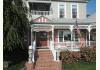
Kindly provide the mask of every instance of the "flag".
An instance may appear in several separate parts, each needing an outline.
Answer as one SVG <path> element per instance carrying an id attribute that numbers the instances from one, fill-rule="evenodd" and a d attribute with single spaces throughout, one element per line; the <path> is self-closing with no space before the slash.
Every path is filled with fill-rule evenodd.
<path id="1" fill-rule="evenodd" d="M 81 36 L 81 35 L 79 27 L 77 22 L 77 18 L 76 21 L 76 26 L 75 27 L 77 32 L 79 36 L 80 38 Z"/>

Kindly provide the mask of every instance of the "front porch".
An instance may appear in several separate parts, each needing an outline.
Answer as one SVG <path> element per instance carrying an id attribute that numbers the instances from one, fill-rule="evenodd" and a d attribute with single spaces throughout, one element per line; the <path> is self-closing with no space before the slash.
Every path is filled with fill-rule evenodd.
<path id="1" fill-rule="evenodd" d="M 80 51 L 80 48 L 83 47 L 91 47 L 96 45 L 96 39 L 95 41 L 96 31 L 95 26 L 89 25 L 79 25 L 80 32 L 82 32 L 82 37 L 79 37 L 76 30 L 78 30 L 73 26 L 75 25 L 53 25 L 49 24 L 51 25 L 47 24 L 43 25 L 44 24 L 33 24 L 35 25 L 31 26 L 31 43 L 33 52 L 31 53 L 33 53 L 32 56 L 33 56 L 32 60 L 34 63 L 35 59 L 34 61 L 35 52 L 34 54 L 35 51 L 40 49 L 45 50 L 50 50 L 52 52 L 53 56 L 53 60 L 55 61 L 59 61 L 60 52 L 63 51 L 69 50 L 70 51 Z"/>
<path id="2" fill-rule="evenodd" d="M 72 51 L 74 51 L 74 49 L 79 49 L 81 47 L 90 47 L 96 44 L 96 39 L 95 41 L 96 33 L 96 29 L 94 28 L 91 27 L 93 26 L 89 26 L 83 25 L 84 26 L 79 26 L 80 28 L 80 32 L 82 33 L 82 37 L 79 37 L 77 33 L 77 29 L 72 25 L 66 26 L 59 26 L 53 25 L 45 26 L 47 25 L 42 26 L 44 25 L 40 26 L 39 25 L 37 26 L 32 27 L 31 32 L 31 45 L 34 45 L 34 49 L 35 49 L 50 48 L 48 49 L 54 48 L 55 50 L 60 49 L 58 50 L 66 49 Z"/>

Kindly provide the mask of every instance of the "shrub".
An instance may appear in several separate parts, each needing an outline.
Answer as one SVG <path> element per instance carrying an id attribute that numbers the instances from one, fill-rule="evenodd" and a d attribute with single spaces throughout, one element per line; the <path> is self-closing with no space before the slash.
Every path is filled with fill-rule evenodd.
<path id="1" fill-rule="evenodd" d="M 68 64 L 72 63 L 76 61 L 77 61 L 76 57 L 79 58 L 77 57 L 79 56 L 75 56 L 73 52 L 68 51 L 64 51 L 60 53 L 60 57 L 63 63 Z"/>
<path id="2" fill-rule="evenodd" d="M 93 46 L 93 48 L 85 47 L 84 47 L 80 49 L 81 59 L 82 60 L 84 60 L 90 62 L 95 62 L 96 60 L 96 51 Z"/>
<path id="3" fill-rule="evenodd" d="M 80 52 L 72 52 L 71 54 L 73 58 L 77 61 L 81 59 L 81 55 Z"/>
<path id="4" fill-rule="evenodd" d="M 61 59 L 63 63 L 68 64 L 81 60 L 83 60 L 89 62 L 95 62 L 96 60 L 96 47 L 88 48 L 90 47 L 82 47 L 81 49 L 80 47 L 80 52 L 74 52 L 68 51 L 64 51 L 60 53 L 60 59 Z"/>

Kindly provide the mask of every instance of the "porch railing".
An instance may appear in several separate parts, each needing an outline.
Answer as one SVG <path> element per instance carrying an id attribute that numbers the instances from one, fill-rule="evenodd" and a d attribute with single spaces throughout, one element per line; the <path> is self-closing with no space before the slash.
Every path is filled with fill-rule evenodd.
<path id="1" fill-rule="evenodd" d="M 64 50 L 69 49 L 67 50 L 76 49 L 80 49 L 80 47 L 89 47 L 89 41 L 85 42 L 87 41 L 80 41 L 82 42 L 76 41 L 70 41 L 66 42 L 54 43 L 54 49 L 58 49 L 62 50 L 60 49 Z M 96 41 L 90 41 L 90 47 L 92 47 L 96 45 Z"/>
<path id="2" fill-rule="evenodd" d="M 34 15 L 42 15 L 47 16 L 45 15 L 50 15 L 54 12 L 50 11 L 39 11 L 31 10 L 31 14 Z"/>

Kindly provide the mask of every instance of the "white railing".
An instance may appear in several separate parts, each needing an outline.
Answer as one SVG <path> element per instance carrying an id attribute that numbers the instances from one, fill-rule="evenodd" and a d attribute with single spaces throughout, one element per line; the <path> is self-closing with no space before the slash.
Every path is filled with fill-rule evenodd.
<path id="1" fill-rule="evenodd" d="M 32 44 L 32 61 L 34 62 L 35 61 L 34 57 L 36 48 L 36 41 L 33 41 Z"/>
<path id="2" fill-rule="evenodd" d="M 50 51 L 51 49 L 53 56 L 55 62 L 56 60 L 56 50 L 54 48 L 54 42 L 52 41 L 50 41 Z"/>
<path id="3" fill-rule="evenodd" d="M 33 50 L 37 49 L 36 48 L 36 41 L 33 41 L 32 44 Z"/>
<path id="4" fill-rule="evenodd" d="M 46 15 L 44 16 L 48 15 L 51 15 L 52 13 L 52 11 L 39 11 L 31 10 L 31 14 L 34 15 Z"/>
<path id="5" fill-rule="evenodd" d="M 77 41 L 70 41 L 66 42 L 54 43 L 54 49 L 61 49 L 59 50 L 63 49 L 61 50 L 72 49 L 79 49 L 81 47 L 88 47 L 89 45 L 89 41 L 85 42 L 87 41 L 79 41 L 81 42 Z M 94 41 L 90 41 L 90 47 L 92 47 L 96 45 L 96 42 Z"/>

